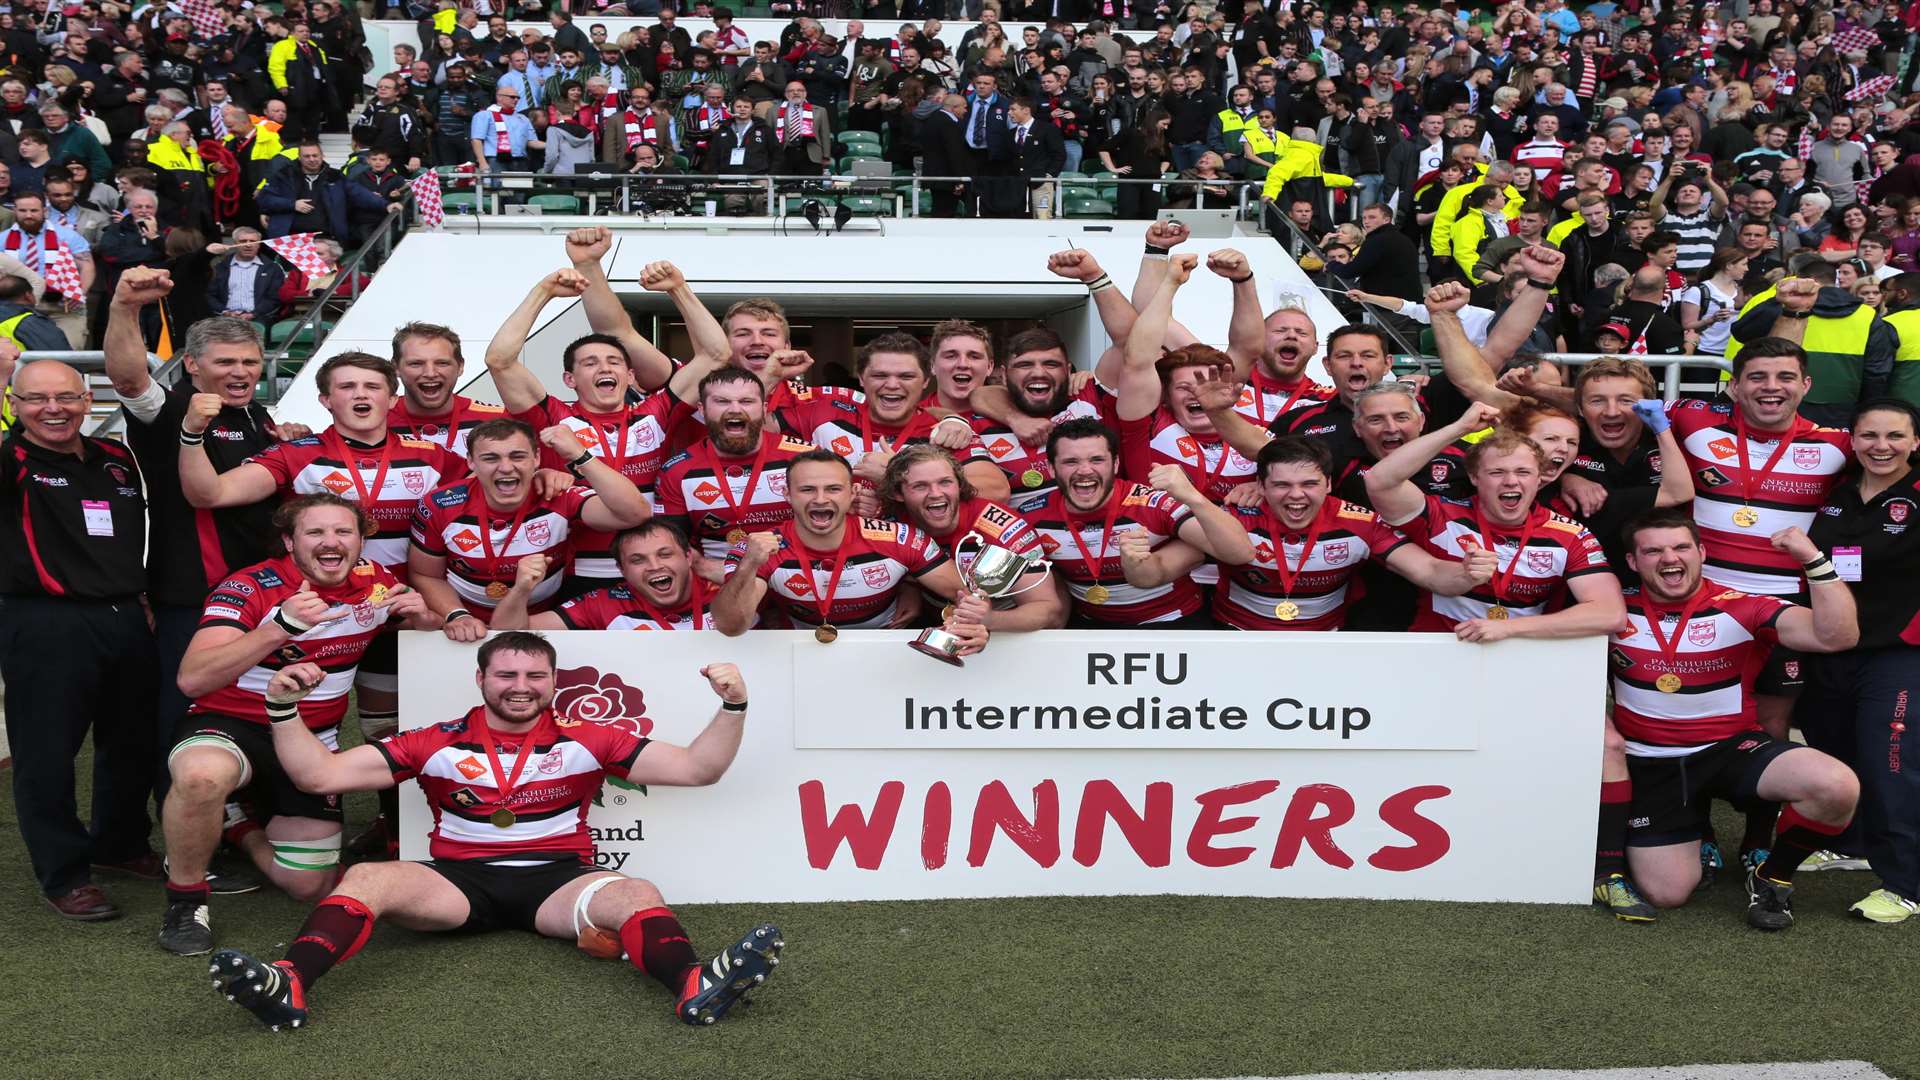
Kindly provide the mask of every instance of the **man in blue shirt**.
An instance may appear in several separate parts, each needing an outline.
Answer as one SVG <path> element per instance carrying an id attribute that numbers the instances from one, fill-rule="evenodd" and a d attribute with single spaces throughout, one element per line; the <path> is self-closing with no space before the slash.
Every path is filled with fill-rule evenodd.
<path id="1" fill-rule="evenodd" d="M 476 162 L 490 172 L 531 172 L 530 150 L 544 150 L 544 143 L 536 139 L 532 123 L 518 107 L 521 100 L 520 91 L 503 83 L 496 87 L 495 104 L 475 115 L 469 127 L 469 137 Z"/>

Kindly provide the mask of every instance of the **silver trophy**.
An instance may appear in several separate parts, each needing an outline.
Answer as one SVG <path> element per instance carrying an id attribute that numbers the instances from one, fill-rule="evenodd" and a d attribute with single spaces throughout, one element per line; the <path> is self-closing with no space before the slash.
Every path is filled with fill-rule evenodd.
<path id="1" fill-rule="evenodd" d="M 971 531 L 952 548 L 956 569 L 966 591 L 978 593 L 991 600 L 1010 598 L 1046 583 L 1052 565 L 1042 550 L 1023 555 L 987 542 L 978 531 Z M 963 645 L 959 639 L 942 628 L 923 630 L 910 647 L 921 653 L 957 667 L 964 665 L 958 653 Z M 1043 573 L 1035 582 L 1023 588 L 1016 588 L 1017 582 L 1038 564 Z M 978 552 L 970 561 L 962 557 L 969 541 L 977 543 Z"/>

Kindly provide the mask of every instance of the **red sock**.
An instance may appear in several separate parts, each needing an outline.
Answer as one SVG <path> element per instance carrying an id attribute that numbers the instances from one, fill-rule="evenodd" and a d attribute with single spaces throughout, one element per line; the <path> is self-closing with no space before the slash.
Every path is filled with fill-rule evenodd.
<path id="1" fill-rule="evenodd" d="M 336 895 L 323 898 L 306 920 L 286 954 L 286 959 L 299 975 L 304 986 L 309 987 L 334 966 L 350 958 L 363 947 L 372 930 L 375 916 L 363 903 L 350 897 Z"/>
<path id="2" fill-rule="evenodd" d="M 1791 883 L 1794 873 L 1807 856 L 1829 845 L 1833 838 L 1845 830 L 1847 823 L 1832 825 L 1813 821 L 1802 816 L 1791 804 L 1780 813 L 1773 846 L 1767 859 L 1758 869 L 1760 876 L 1782 883 Z"/>
<path id="3" fill-rule="evenodd" d="M 683 995 L 687 972 L 697 966 L 699 961 L 684 930 L 672 912 L 663 906 L 636 912 L 620 926 L 619 936 L 623 946 L 635 966 L 661 983 L 677 998 Z"/>

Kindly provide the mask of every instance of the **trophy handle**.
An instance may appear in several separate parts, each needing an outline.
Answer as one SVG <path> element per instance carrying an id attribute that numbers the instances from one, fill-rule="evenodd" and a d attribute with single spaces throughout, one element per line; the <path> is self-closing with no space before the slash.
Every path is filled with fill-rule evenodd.
<path id="1" fill-rule="evenodd" d="M 1032 590 L 1048 582 L 1051 574 L 1052 563 L 1050 559 L 1042 559 L 1037 564 L 1043 571 L 1033 584 L 1022 587 L 1003 594 L 1002 598 L 1010 598 Z M 1023 571 L 1023 576 L 1027 573 Z"/>
<path id="2" fill-rule="evenodd" d="M 972 530 L 954 544 L 952 554 L 954 565 L 964 587 L 969 591 L 977 591 L 969 570 L 970 560 L 962 559 L 962 553 L 969 540 L 976 543 L 976 555 L 987 546 L 985 539 L 977 530 Z"/>

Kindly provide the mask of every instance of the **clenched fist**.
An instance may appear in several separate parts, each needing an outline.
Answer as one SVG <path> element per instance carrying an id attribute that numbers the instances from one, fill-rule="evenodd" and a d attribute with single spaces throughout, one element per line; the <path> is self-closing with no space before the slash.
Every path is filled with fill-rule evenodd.
<path id="1" fill-rule="evenodd" d="M 747 699 L 747 690 L 744 679 L 736 665 L 729 663 L 717 663 L 708 665 L 700 669 L 701 675 L 707 678 L 712 689 L 723 701 L 735 704 L 745 703 Z"/>
<path id="2" fill-rule="evenodd" d="M 219 394 L 211 393 L 196 393 L 191 396 L 187 410 L 182 420 L 182 429 L 190 434 L 203 434 L 222 408 L 222 400 Z"/>

